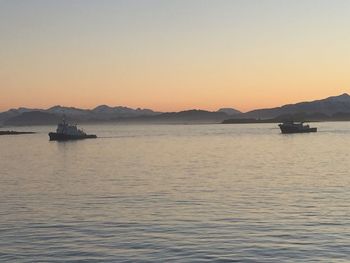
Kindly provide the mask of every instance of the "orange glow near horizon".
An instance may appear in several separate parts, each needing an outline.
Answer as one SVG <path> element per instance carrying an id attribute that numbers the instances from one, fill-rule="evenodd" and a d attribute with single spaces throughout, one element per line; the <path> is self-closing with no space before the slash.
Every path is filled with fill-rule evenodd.
<path id="1" fill-rule="evenodd" d="M 302 101 L 309 101 L 350 92 L 350 76 L 348 72 L 350 65 L 350 39 L 348 35 L 350 2 L 336 1 L 327 3 L 308 1 L 304 2 L 286 1 L 223 1 L 204 4 L 199 1 L 140 1 L 133 5 L 127 2 L 110 2 L 101 5 L 98 1 L 62 1 L 57 2 L 39 1 L 33 3 L 10 1 L 0 2 L 0 33 L 1 39 L 0 58 L 0 86 L 1 98 L 0 111 L 21 107 L 46 108 L 56 105 L 70 106 L 80 108 L 93 108 L 102 104 L 135 108 L 148 108 L 158 111 L 177 111 L 191 109 L 217 110 L 223 107 L 235 108 L 244 112 L 259 108 L 269 108 Z"/>

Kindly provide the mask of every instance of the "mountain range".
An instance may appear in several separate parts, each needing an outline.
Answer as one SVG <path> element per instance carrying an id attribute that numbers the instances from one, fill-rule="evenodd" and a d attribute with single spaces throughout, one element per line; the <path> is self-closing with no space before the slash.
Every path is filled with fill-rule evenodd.
<path id="1" fill-rule="evenodd" d="M 150 109 L 143 109 L 139 108 L 135 109 L 120 106 L 112 107 L 105 105 L 101 105 L 93 109 L 82 109 L 71 107 L 55 106 L 48 109 L 37 109 L 23 108 L 13 109 L 0 113 L 0 125 L 5 126 L 36 125 L 41 125 L 56 124 L 64 114 L 69 121 L 82 123 L 105 122 L 124 122 L 163 123 L 220 123 L 225 120 L 230 119 L 238 120 L 243 119 L 251 120 L 252 119 L 257 119 L 261 120 L 275 118 L 282 118 L 289 115 L 303 114 L 309 116 L 317 117 L 320 119 L 332 118 L 333 115 L 346 120 L 350 118 L 350 96 L 345 93 L 341 95 L 329 97 L 324 99 L 307 102 L 302 102 L 294 104 L 290 104 L 279 107 L 253 110 L 248 112 L 243 113 L 233 108 L 222 108 L 217 111 L 191 110 L 176 112 L 157 112 Z"/>
<path id="2" fill-rule="evenodd" d="M 346 93 L 338 96 L 334 96 L 319 100 L 308 102 L 302 102 L 294 104 L 289 104 L 279 107 L 255 110 L 242 114 L 244 117 L 264 119 L 271 118 L 275 118 L 281 115 L 294 114 L 298 113 L 319 114 L 323 114 L 329 116 L 340 112 L 345 113 L 350 113 L 350 96 Z"/>
<path id="3" fill-rule="evenodd" d="M 67 120 L 72 122 L 87 123 L 112 122 L 133 122 L 172 123 L 207 123 L 220 122 L 225 119 L 242 113 L 234 109 L 225 108 L 215 112 L 200 110 L 190 110 L 178 112 L 158 112 L 148 109 L 143 109 L 139 108 L 135 109 L 120 106 L 116 107 L 112 107 L 105 105 L 101 105 L 93 109 L 82 109 L 71 107 L 64 107 L 59 105 L 46 109 L 33 109 L 25 108 L 11 109 L 5 112 L 0 113 L 0 124 L 3 126 L 15 126 L 38 125 L 43 125 L 54 124 L 61 120 L 64 115 Z"/>

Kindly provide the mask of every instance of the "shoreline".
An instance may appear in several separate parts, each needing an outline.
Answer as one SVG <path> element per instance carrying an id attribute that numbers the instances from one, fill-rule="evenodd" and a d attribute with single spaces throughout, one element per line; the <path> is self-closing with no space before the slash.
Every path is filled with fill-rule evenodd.
<path id="1" fill-rule="evenodd" d="M 26 132 L 10 131 L 0 131 L 0 135 L 15 135 L 30 134 L 34 134 L 37 132 Z"/>

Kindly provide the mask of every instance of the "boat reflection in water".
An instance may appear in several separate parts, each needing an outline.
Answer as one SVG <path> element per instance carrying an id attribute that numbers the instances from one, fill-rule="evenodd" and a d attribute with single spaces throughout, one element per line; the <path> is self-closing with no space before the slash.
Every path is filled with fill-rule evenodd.
<path id="1" fill-rule="evenodd" d="M 317 132 L 317 128 L 313 127 L 311 127 L 308 125 L 304 125 L 304 123 L 302 122 L 286 121 L 281 124 L 277 125 L 280 127 L 282 133 L 285 134 L 298 133 L 302 133 Z"/>
<path id="2" fill-rule="evenodd" d="M 58 141 L 77 140 L 93 138 L 97 138 L 97 136 L 95 135 L 90 135 L 86 134 L 83 130 L 79 129 L 78 129 L 76 125 L 71 125 L 66 122 L 64 118 L 63 117 L 63 122 L 59 123 L 57 127 L 56 132 L 51 132 L 48 134 L 50 139 L 50 141 Z"/>

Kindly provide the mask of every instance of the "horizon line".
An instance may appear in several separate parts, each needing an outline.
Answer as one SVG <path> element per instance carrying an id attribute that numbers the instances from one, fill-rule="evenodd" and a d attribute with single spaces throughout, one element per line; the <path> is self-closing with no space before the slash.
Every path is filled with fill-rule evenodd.
<path id="1" fill-rule="evenodd" d="M 235 107 L 229 106 L 225 107 L 221 107 L 216 110 L 211 110 L 200 108 L 196 108 L 196 107 L 178 110 L 176 111 L 160 111 L 152 108 L 144 107 L 146 108 L 138 107 L 122 106 L 120 105 L 112 106 L 105 104 L 100 104 L 94 107 L 89 108 L 85 108 L 85 107 L 80 108 L 76 106 L 64 106 L 60 104 L 52 105 L 54 106 L 39 108 L 41 107 L 32 107 L 20 106 L 16 108 L 14 107 L 4 110 L 0 112 L 1 113 L 13 110 L 23 109 L 38 110 L 48 110 L 52 108 L 57 107 L 71 108 L 81 110 L 93 110 L 101 106 L 106 106 L 112 108 L 120 107 L 123 108 L 127 108 L 135 110 L 139 109 L 142 110 L 151 110 L 155 112 L 163 113 L 170 112 L 179 112 L 193 110 L 200 110 L 212 112 L 216 112 L 220 110 L 221 109 L 227 109 L 227 108 L 236 110 L 241 112 L 242 113 L 246 113 L 257 110 L 268 109 L 276 108 L 281 107 L 288 105 L 307 102 L 312 102 L 329 98 L 342 96 L 347 95 L 345 96 L 350 96 L 347 92 L 343 92 L 342 94 L 336 95 L 327 96 L 327 97 L 319 99 L 308 100 L 296 102 L 289 103 L 278 106 L 251 109 L 247 111 L 242 111 L 239 109 Z"/>

